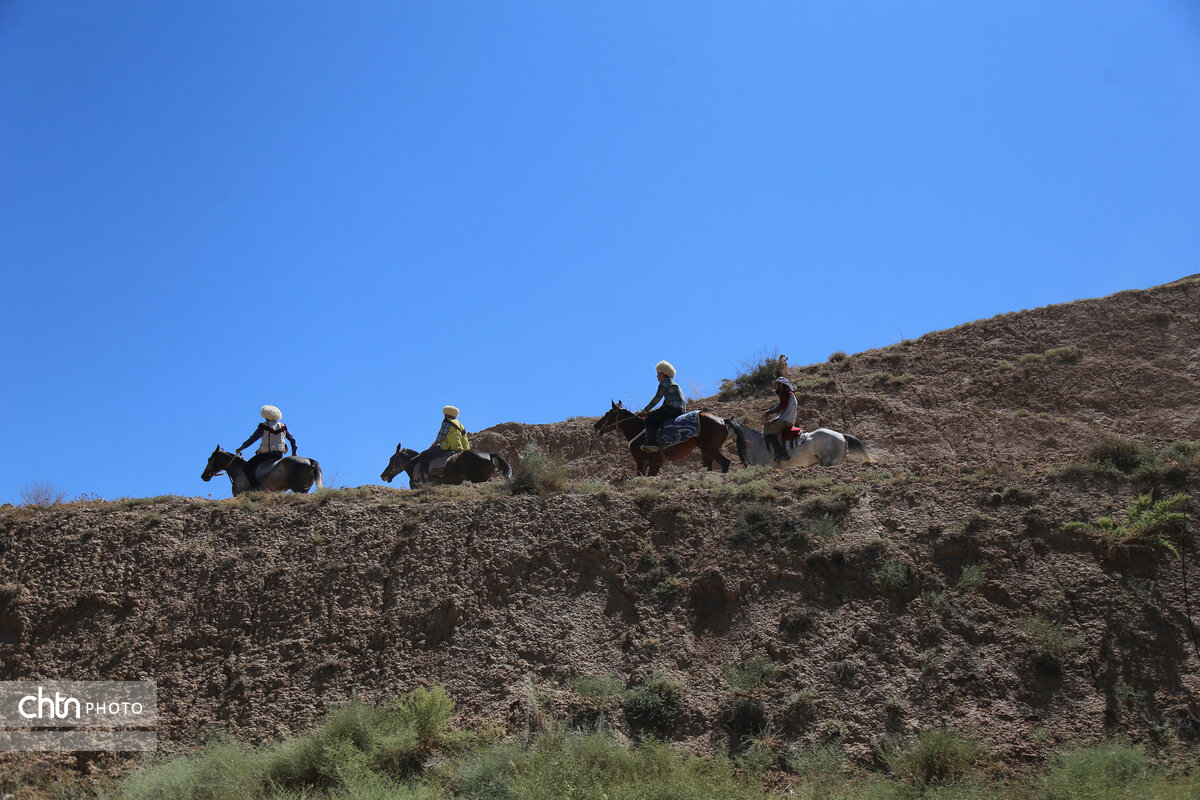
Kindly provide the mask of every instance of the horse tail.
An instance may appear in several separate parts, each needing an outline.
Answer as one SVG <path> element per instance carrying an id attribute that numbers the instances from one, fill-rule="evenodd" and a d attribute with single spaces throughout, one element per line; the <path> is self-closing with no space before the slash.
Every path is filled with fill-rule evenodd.
<path id="1" fill-rule="evenodd" d="M 744 433 L 741 425 L 732 419 L 726 418 L 725 425 L 728 433 L 732 433 L 736 439 L 736 447 L 740 461 L 744 467 L 749 466 L 747 456 L 747 448 Z"/>
<path id="2" fill-rule="evenodd" d="M 504 458 L 497 454 L 494 453 L 489 456 L 493 464 L 501 473 L 505 479 L 511 479 L 512 475 L 512 468 Z"/>
<path id="3" fill-rule="evenodd" d="M 848 452 L 854 453 L 862 456 L 865 463 L 875 463 L 873 459 L 862 442 L 852 435 L 846 434 L 842 434 L 847 443 L 847 448 Z"/>
<path id="4" fill-rule="evenodd" d="M 324 489 L 322 469 L 319 462 L 313 459 L 309 459 L 311 463 L 314 475 L 315 484 L 318 490 Z"/>

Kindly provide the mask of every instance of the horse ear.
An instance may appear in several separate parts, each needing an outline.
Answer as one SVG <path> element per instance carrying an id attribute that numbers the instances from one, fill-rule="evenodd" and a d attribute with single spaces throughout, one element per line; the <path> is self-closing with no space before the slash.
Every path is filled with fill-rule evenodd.
<path id="1" fill-rule="evenodd" d="M 397 447 L 395 452 L 398 453 L 401 451 L 401 443 L 399 443 L 398 442 Z"/>
<path id="2" fill-rule="evenodd" d="M 612 407 L 612 408 L 616 408 L 617 406 L 617 404 L 615 400 L 610 399 Z"/>

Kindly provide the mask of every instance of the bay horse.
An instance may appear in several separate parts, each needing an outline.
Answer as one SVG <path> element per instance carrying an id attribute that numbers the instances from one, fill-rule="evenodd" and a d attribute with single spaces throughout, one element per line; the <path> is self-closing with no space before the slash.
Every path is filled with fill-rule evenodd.
<path id="1" fill-rule="evenodd" d="M 429 482 L 447 485 L 457 485 L 467 481 L 478 483 L 488 481 L 497 471 L 506 479 L 511 478 L 512 470 L 507 461 L 497 454 L 492 454 L 471 450 L 459 452 L 449 460 L 441 474 L 431 476 Z M 414 476 L 419 465 L 419 453 L 411 449 L 404 448 L 398 443 L 395 453 L 391 457 L 387 466 L 381 474 L 383 480 L 390 483 L 402 470 L 409 475 L 410 486 L 424 482 Z"/>
<path id="2" fill-rule="evenodd" d="M 639 475 L 655 476 L 665 463 L 682 459 L 696 448 L 700 449 L 704 465 L 712 472 L 715 463 L 719 463 L 723 473 L 727 473 L 731 462 L 719 450 L 734 429 L 732 422 L 705 411 L 699 412 L 699 431 L 697 435 L 654 452 L 647 453 L 641 449 L 645 428 L 645 421 L 618 402 L 612 402 L 612 407 L 594 424 L 594 430 L 600 435 L 617 429 L 629 442 L 631 455 L 635 461 Z"/>
<path id="3" fill-rule="evenodd" d="M 318 490 L 324 488 L 321 467 L 315 459 L 295 456 L 286 456 L 275 461 L 263 464 L 257 469 L 258 490 L 306 493 L 315 484 Z M 249 476 L 246 472 L 247 461 L 236 454 L 225 451 L 218 445 L 210 457 L 200 478 L 206 482 L 223 472 L 230 478 L 234 497 L 251 490 Z"/>
<path id="4" fill-rule="evenodd" d="M 852 435 L 825 428 L 820 428 L 784 442 L 789 458 L 785 460 L 777 459 L 759 431 L 732 423 L 736 437 L 739 456 L 745 465 L 763 466 L 773 464 L 783 467 L 806 467 L 815 465 L 834 466 L 845 462 L 848 453 L 862 457 L 863 462 L 874 463 L 873 459 L 862 442 Z"/>

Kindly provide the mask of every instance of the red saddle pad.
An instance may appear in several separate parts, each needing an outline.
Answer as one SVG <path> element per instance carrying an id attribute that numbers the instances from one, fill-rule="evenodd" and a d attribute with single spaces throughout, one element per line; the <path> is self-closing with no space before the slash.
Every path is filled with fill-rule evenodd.
<path id="1" fill-rule="evenodd" d="M 800 427 L 791 427 L 790 429 L 782 431 L 780 435 L 782 441 L 788 441 L 799 437 L 804 433 L 804 429 Z"/>

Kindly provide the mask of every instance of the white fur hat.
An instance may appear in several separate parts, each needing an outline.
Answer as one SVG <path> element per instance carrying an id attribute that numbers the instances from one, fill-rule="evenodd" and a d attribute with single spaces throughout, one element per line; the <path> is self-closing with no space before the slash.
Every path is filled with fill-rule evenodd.
<path id="1" fill-rule="evenodd" d="M 665 374 L 670 378 L 674 378 L 676 374 L 676 369 L 668 361 L 662 360 L 656 366 L 656 371 Z"/>
<path id="2" fill-rule="evenodd" d="M 281 419 L 282 415 L 281 411 L 276 407 L 272 405 L 264 405 L 261 409 L 261 417 L 270 421 L 277 421 Z"/>
<path id="3" fill-rule="evenodd" d="M 452 405 L 447 405 L 443 407 L 443 413 L 447 416 L 453 418 L 457 418 L 460 412 L 458 408 Z"/>

